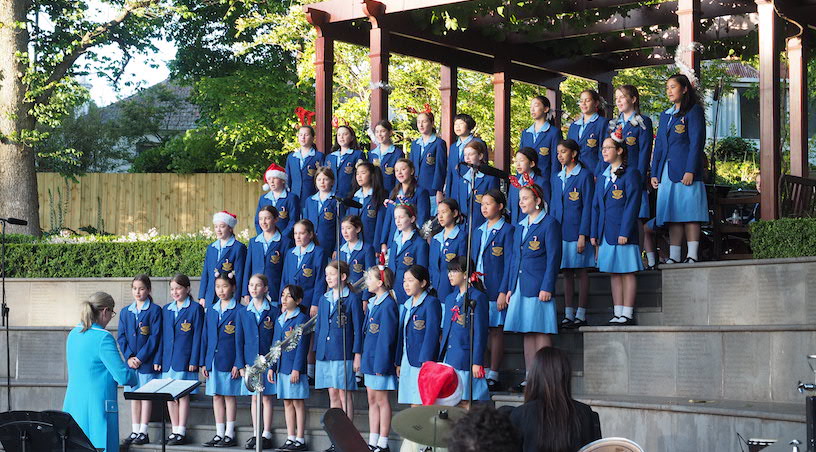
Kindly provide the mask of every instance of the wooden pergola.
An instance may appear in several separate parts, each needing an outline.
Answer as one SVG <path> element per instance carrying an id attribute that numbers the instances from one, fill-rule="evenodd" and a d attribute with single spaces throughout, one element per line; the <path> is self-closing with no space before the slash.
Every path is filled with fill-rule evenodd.
<path id="1" fill-rule="evenodd" d="M 462 68 L 492 75 L 494 89 L 495 135 L 495 164 L 509 170 L 511 160 L 510 97 L 512 80 L 545 87 L 547 96 L 557 110 L 561 110 L 560 83 L 569 75 L 597 81 L 600 94 L 611 101 L 613 96 L 612 78 L 619 69 L 674 64 L 674 54 L 668 48 L 680 46 L 684 62 L 700 74 L 700 60 L 725 58 L 733 47 L 757 33 L 760 64 L 760 145 L 762 188 L 762 219 L 778 218 L 781 134 L 780 54 L 786 48 L 789 68 L 791 174 L 807 178 L 807 83 L 806 64 L 809 28 L 816 24 L 816 0 L 671 0 L 648 6 L 632 0 L 570 0 L 533 2 L 521 12 L 530 20 L 552 21 L 557 14 L 627 6 L 625 14 L 616 14 L 587 26 L 578 26 L 562 21 L 558 27 L 524 33 L 508 31 L 495 38 L 495 30 L 508 25 L 507 19 L 494 13 L 472 18 L 466 29 L 439 34 L 430 31 L 429 14 L 468 2 L 463 0 L 329 0 L 304 6 L 308 19 L 317 31 L 315 67 L 316 71 L 316 102 L 317 144 L 322 150 L 331 148 L 332 91 L 334 62 L 334 42 L 339 41 L 369 47 L 372 85 L 370 104 L 372 124 L 387 118 L 388 92 L 380 86 L 388 82 L 389 55 L 395 53 L 441 63 L 441 136 L 450 144 L 454 137 L 452 124 L 457 102 L 457 69 Z M 696 42 L 704 44 L 702 51 L 691 44 Z"/>

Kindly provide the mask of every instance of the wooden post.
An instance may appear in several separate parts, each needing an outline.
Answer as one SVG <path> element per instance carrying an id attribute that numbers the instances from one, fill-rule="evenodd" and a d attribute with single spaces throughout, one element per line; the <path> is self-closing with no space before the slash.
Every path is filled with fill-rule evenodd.
<path id="1" fill-rule="evenodd" d="M 388 91 L 381 86 L 388 83 L 388 70 L 390 54 L 389 51 L 389 35 L 387 31 L 372 21 L 372 28 L 370 31 L 370 56 L 371 78 L 372 88 L 370 96 L 370 105 L 371 125 L 372 129 L 380 121 L 388 118 Z M 372 143 L 372 148 L 376 147 L 376 143 Z"/>
<path id="2" fill-rule="evenodd" d="M 560 129 L 562 121 L 563 107 L 563 98 L 559 83 L 559 88 L 546 88 L 546 98 L 549 99 L 551 106 L 551 111 L 553 115 L 552 123 L 555 127 Z"/>
<path id="3" fill-rule="evenodd" d="M 610 73 L 598 78 L 598 92 L 601 98 L 605 100 L 607 105 L 605 115 L 607 118 L 611 119 L 614 113 L 615 100 L 614 99 L 614 86 L 612 81 L 615 73 Z"/>
<path id="4" fill-rule="evenodd" d="M 325 153 L 330 152 L 332 145 L 331 125 L 333 101 L 334 45 L 334 41 L 322 34 L 318 27 L 318 36 L 315 43 L 315 103 L 316 137 L 315 144 L 318 150 Z"/>
<path id="5" fill-rule="evenodd" d="M 755 0 L 758 6 L 759 28 L 759 44 L 760 74 L 759 79 L 760 135 L 760 158 L 762 189 L 761 196 L 761 219 L 766 220 L 779 218 L 779 183 L 781 166 L 780 161 L 780 128 L 781 124 L 779 79 L 780 75 L 780 48 L 778 38 L 779 21 L 775 13 L 773 0 Z"/>
<path id="6" fill-rule="evenodd" d="M 455 66 L 446 66 L 442 65 L 440 69 L 440 93 L 441 99 L 440 124 L 439 133 L 441 137 L 447 144 L 449 149 L 456 139 L 453 129 L 453 122 L 457 111 L 458 85 L 457 87 L 458 79 L 457 73 L 459 69 Z"/>
<path id="7" fill-rule="evenodd" d="M 805 59 L 806 50 L 803 37 L 794 37 L 787 40 L 787 53 L 789 65 L 790 115 L 790 149 L 791 175 L 808 178 L 809 167 L 808 154 L 808 110 L 807 87 L 807 63 Z"/>
<path id="8" fill-rule="evenodd" d="M 701 0 L 679 0 L 677 12 L 679 29 L 679 46 L 684 49 L 682 53 L 682 58 L 685 64 L 692 68 L 698 79 L 701 77 L 700 66 L 701 59 L 698 51 L 690 48 L 691 44 L 700 41 L 701 4 Z"/>
<path id="9" fill-rule="evenodd" d="M 509 61 L 505 59 L 497 59 L 494 64 L 493 82 L 494 90 L 494 128 L 495 132 L 494 165 L 502 170 L 509 171 L 511 162 L 510 123 L 511 106 L 510 103 L 512 81 L 509 71 Z"/>

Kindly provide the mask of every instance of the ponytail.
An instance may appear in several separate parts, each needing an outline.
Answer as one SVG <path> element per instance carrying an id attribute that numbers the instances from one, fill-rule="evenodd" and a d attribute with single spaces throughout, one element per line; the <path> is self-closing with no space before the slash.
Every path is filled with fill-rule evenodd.
<path id="1" fill-rule="evenodd" d="M 82 302 L 80 309 L 80 321 L 83 327 L 81 331 L 83 333 L 92 327 L 92 326 L 98 319 L 99 313 L 105 308 L 113 310 L 115 306 L 114 298 L 106 292 L 97 292 L 89 296 L 88 300 Z"/>

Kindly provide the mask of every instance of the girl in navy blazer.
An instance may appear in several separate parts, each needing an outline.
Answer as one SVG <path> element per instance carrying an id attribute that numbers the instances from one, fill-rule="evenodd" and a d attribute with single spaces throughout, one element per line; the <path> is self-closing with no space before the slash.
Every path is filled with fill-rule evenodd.
<path id="1" fill-rule="evenodd" d="M 303 218 L 296 223 L 293 231 L 294 235 L 294 247 L 287 251 L 284 261 L 284 267 L 281 281 L 282 285 L 294 284 L 304 289 L 303 307 L 310 309 L 314 306 L 312 314 L 316 314 L 316 307 L 322 295 L 324 287 L 324 282 L 321 277 L 327 260 L 323 249 L 317 239 L 312 222 Z"/>
<path id="2" fill-rule="evenodd" d="M 406 203 L 414 206 L 417 224 L 422 225 L 430 216 L 431 211 L 428 192 L 418 186 L 413 163 L 407 159 L 401 159 L 397 162 L 395 171 L 398 183 L 391 192 L 388 199 L 384 201 L 386 209 L 379 235 L 375 245 L 380 247 L 381 252 L 385 253 L 387 246 L 396 230 L 394 222 L 394 210 L 397 203 Z"/>
<path id="3" fill-rule="evenodd" d="M 394 218 L 396 230 L 391 238 L 388 250 L 388 267 L 394 271 L 396 278 L 394 286 L 395 298 L 399 303 L 403 303 L 407 297 L 402 286 L 405 271 L 414 264 L 428 267 L 429 261 L 429 246 L 426 240 L 421 237 L 416 225 L 416 216 L 413 205 L 407 204 L 397 204 L 394 210 Z"/>
<path id="4" fill-rule="evenodd" d="M 636 170 L 627 168 L 627 151 L 620 141 L 609 137 L 603 144 L 603 158 L 609 165 L 597 181 L 593 203 L 591 238 L 593 246 L 599 246 L 598 257 L 598 267 L 600 271 L 610 273 L 614 310 L 614 317 L 610 320 L 609 324 L 632 325 L 636 324 L 633 313 L 636 293 L 636 278 L 634 273 L 643 269 L 638 239 L 637 216 L 640 204 L 642 186 L 639 175 Z"/>
<path id="5" fill-rule="evenodd" d="M 473 400 L 490 400 L 483 364 L 488 334 L 489 313 L 488 301 L 484 291 L 484 286 L 475 271 L 469 277 L 466 273 L 469 257 L 461 256 L 448 264 L 448 278 L 456 290 L 446 297 L 443 311 L 439 361 L 454 367 L 462 382 L 463 400 L 468 400 L 470 393 L 471 372 L 473 377 Z M 474 330 L 473 341 L 471 345 L 470 330 L 471 314 L 464 304 L 466 295 L 476 302 L 473 313 Z M 474 269 L 475 265 L 471 260 L 469 268 Z M 470 365 L 471 353 L 473 358 L 473 366 Z"/>
<path id="6" fill-rule="evenodd" d="M 317 191 L 314 182 L 314 178 L 317 168 L 324 164 L 324 153 L 317 150 L 314 145 L 315 131 L 310 125 L 302 125 L 298 130 L 297 136 L 299 148 L 290 153 L 287 157 L 285 169 L 287 178 L 287 185 L 292 193 L 301 201 L 311 196 Z"/>
<path id="7" fill-rule="evenodd" d="M 357 284 L 362 284 L 361 279 L 362 279 L 366 269 L 376 265 L 375 251 L 372 245 L 363 241 L 361 234 L 363 224 L 360 218 L 355 215 L 348 215 L 343 220 L 341 224 L 341 233 L 345 242 L 341 247 L 338 259 L 347 263 L 350 269 L 349 283 L 356 288 L 360 288 Z M 362 291 L 361 296 L 364 307 L 370 296 L 369 291 Z"/>
<path id="8" fill-rule="evenodd" d="M 404 152 L 392 143 L 393 125 L 387 120 L 383 120 L 378 123 L 374 129 L 374 134 L 378 142 L 377 147 L 369 152 L 367 157 L 369 162 L 375 167 L 379 169 L 381 175 L 382 185 L 387 191 L 391 191 L 396 184 L 395 171 L 394 166 L 397 160 L 405 157 Z"/>
<path id="9" fill-rule="evenodd" d="M 130 391 L 137 389 L 157 377 L 161 368 L 161 354 L 159 350 L 161 342 L 162 323 L 161 308 L 154 303 L 150 294 L 152 287 L 149 277 L 144 274 L 139 274 L 132 279 L 131 290 L 134 300 L 121 314 L 119 320 L 117 341 L 123 356 L 127 361 L 128 366 L 138 372 L 139 382 L 137 386 L 129 387 Z M 149 443 L 147 428 L 151 411 L 152 401 L 145 401 L 133 400 L 131 404 L 132 426 L 132 432 L 125 442 L 129 444 L 145 444 Z"/>
<path id="10" fill-rule="evenodd" d="M 257 215 L 263 231 L 249 241 L 248 251 L 243 275 L 263 274 L 268 279 L 268 292 L 273 301 L 277 302 L 281 286 L 281 275 L 283 271 L 286 252 L 291 248 L 291 241 L 290 236 L 283 234 L 277 227 L 279 219 L 279 213 L 273 205 L 265 205 Z M 251 298 L 247 287 L 242 287 L 243 303 L 248 303 Z"/>
<path id="11" fill-rule="evenodd" d="M 442 230 L 431 238 L 429 249 L 429 269 L 431 277 L 431 286 L 436 290 L 437 296 L 443 299 L 450 293 L 454 291 L 450 284 L 447 277 L 447 263 L 459 256 L 467 255 L 467 231 L 458 224 L 462 218 L 457 200 L 446 198 L 439 204 L 437 212 L 437 219 Z"/>
<path id="12" fill-rule="evenodd" d="M 587 268 L 595 266 L 595 247 L 587 246 L 591 230 L 592 203 L 594 191 L 594 178 L 590 171 L 578 160 L 579 146 L 574 140 L 568 139 L 559 143 L 557 155 L 562 169 L 552 178 L 552 199 L 550 205 L 550 214 L 561 224 L 562 238 L 562 256 L 560 268 L 562 269 L 564 278 L 565 318 L 560 322 L 563 328 L 575 328 L 586 325 L 586 309 L 589 292 L 589 280 Z M 577 275 L 579 283 L 579 295 L 577 311 L 574 300 L 574 284 Z"/>
<path id="13" fill-rule="evenodd" d="M 269 205 L 275 207 L 278 212 L 277 228 L 281 230 L 282 235 L 291 240 L 292 229 L 294 225 L 300 218 L 300 198 L 295 194 L 289 191 L 286 186 L 287 180 L 287 176 L 285 170 L 277 164 L 272 163 L 265 172 L 264 177 L 265 182 L 264 189 L 269 191 L 262 195 L 259 199 L 254 220 L 256 234 L 260 234 L 264 230 L 259 221 L 259 214 L 263 207 Z"/>
<path id="14" fill-rule="evenodd" d="M 386 209 L 383 203 L 387 196 L 386 192 L 383 188 L 380 172 L 372 163 L 367 161 L 358 163 L 354 182 L 352 186 L 353 198 L 363 206 L 359 208 L 353 207 L 346 208 L 346 214 L 358 216 L 362 222 L 362 240 L 369 244 L 375 244 L 382 225 L 384 214 Z"/>
<path id="15" fill-rule="evenodd" d="M 244 286 L 243 274 L 247 252 L 246 246 L 235 238 L 234 229 L 237 224 L 237 216 L 227 211 L 221 211 L 213 215 L 213 222 L 216 240 L 207 247 L 200 282 L 198 298 L 202 307 L 206 308 L 217 300 L 215 289 L 215 280 L 220 274 L 225 273 L 231 274 L 239 288 Z"/>
<path id="16" fill-rule="evenodd" d="M 470 142 L 474 141 L 483 142 L 481 139 L 474 136 L 473 131 L 477 124 L 470 114 L 457 114 L 454 118 L 454 132 L 458 139 L 452 144 L 448 154 L 446 182 L 445 189 L 445 197 L 454 197 L 453 191 L 455 188 L 454 182 L 461 178 L 459 170 L 459 163 L 464 161 L 464 154 L 465 148 Z"/>
<path id="17" fill-rule="evenodd" d="M 656 213 L 656 226 L 668 224 L 670 237 L 670 257 L 666 263 L 680 263 L 682 243 L 685 237 L 687 242 L 688 256 L 684 262 L 697 262 L 701 228 L 701 224 L 709 220 L 706 192 L 702 181 L 704 162 L 704 152 L 706 127 L 704 111 L 700 104 L 697 92 L 686 76 L 678 74 L 671 76 L 667 82 L 667 94 L 673 106 L 661 114 L 660 119 L 651 170 L 651 185 L 658 190 Z"/>
<path id="18" fill-rule="evenodd" d="M 579 158 L 593 174 L 597 176 L 601 169 L 600 146 L 604 139 L 609 135 L 607 122 L 604 110 L 601 106 L 601 98 L 596 90 L 585 90 L 580 93 L 579 105 L 581 112 L 580 117 L 569 126 L 567 138 L 572 139 L 580 145 L 580 153 Z"/>
<path id="19" fill-rule="evenodd" d="M 229 274 L 223 273 L 216 278 L 215 288 L 219 301 L 207 308 L 205 318 L 205 333 L 202 344 L 202 358 L 200 363 L 203 375 L 206 379 L 206 395 L 213 396 L 213 407 L 216 426 L 216 435 L 203 445 L 210 447 L 233 447 L 237 445 L 235 433 L 236 407 L 236 396 L 245 395 L 243 380 L 240 378 L 238 350 L 236 335 L 240 304 L 235 300 L 236 282 Z"/>
<path id="20" fill-rule="evenodd" d="M 493 176 L 477 173 L 474 180 L 475 170 L 471 168 L 464 172 L 457 172 L 457 177 L 448 183 L 453 186 L 453 198 L 457 200 L 461 209 L 462 215 L 466 218 L 471 215 L 474 229 L 485 221 L 480 208 L 482 196 L 491 189 L 500 187 L 498 179 Z M 472 165 L 486 164 L 488 152 L 486 144 L 480 140 L 472 140 L 464 148 L 464 161 Z M 470 212 L 471 204 L 471 198 L 473 198 L 473 212 Z"/>
<path id="21" fill-rule="evenodd" d="M 357 163 L 364 160 L 364 155 L 360 148 L 355 133 L 351 127 L 346 125 L 342 125 L 337 128 L 335 138 L 335 142 L 331 153 L 326 156 L 325 161 L 327 167 L 331 168 L 336 178 L 335 192 L 341 197 L 347 197 L 351 195 L 350 191 Z"/>
<path id="22" fill-rule="evenodd" d="M 394 274 L 389 268 L 373 266 L 366 270 L 365 279 L 367 290 L 371 295 L 364 321 L 361 368 L 367 390 L 370 433 L 369 438 L 369 447 L 379 452 L 388 450 L 388 437 L 390 432 L 391 410 L 388 392 L 397 389 L 397 377 L 393 358 L 396 350 L 399 313 L 397 304 L 390 294 L 394 281 Z"/>
<path id="23" fill-rule="evenodd" d="M 427 269 L 419 265 L 413 265 L 404 273 L 403 288 L 408 296 L 401 310 L 396 349 L 396 369 L 399 380 L 398 402 L 415 406 L 421 405 L 418 387 L 418 375 L 423 363 L 436 360 L 439 353 L 439 341 L 441 330 L 441 304 L 430 285 L 430 276 Z"/>
<path id="24" fill-rule="evenodd" d="M 348 283 L 349 269 L 345 262 L 334 260 L 327 265 L 325 273 L 326 286 L 329 290 L 320 298 L 318 316 L 314 338 L 316 357 L 316 376 L 315 389 L 328 389 L 331 407 L 343 409 L 349 417 L 353 419 L 353 401 L 347 391 L 357 390 L 355 372 L 360 368 L 362 345 L 363 312 L 359 295 L 352 291 Z M 343 311 L 339 309 L 341 296 L 343 300 Z"/>
<path id="25" fill-rule="evenodd" d="M 528 185 L 520 190 L 520 205 L 522 213 L 526 215 L 516 226 L 513 242 L 513 249 L 507 287 L 511 289 L 507 296 L 509 305 L 505 322 L 505 331 L 524 333 L 524 350 L 526 369 L 529 371 L 535 351 L 552 343 L 551 335 L 558 332 L 554 295 L 556 279 L 560 268 L 561 258 L 561 226 L 553 216 L 548 214 L 543 199 L 543 191 L 538 185 Z"/>
<path id="26" fill-rule="evenodd" d="M 162 378 L 168 378 L 186 380 L 198 380 L 198 365 L 200 357 L 200 349 L 204 319 L 204 310 L 190 295 L 190 279 L 186 275 L 176 274 L 170 281 L 170 293 L 172 301 L 164 306 L 162 314 L 162 357 L 161 362 Z M 173 429 L 167 440 L 168 445 L 186 445 L 186 426 L 190 400 L 188 395 L 176 401 L 167 402 L 168 408 Z M 198 393 L 197 389 L 192 393 Z"/>
<path id="27" fill-rule="evenodd" d="M 315 180 L 318 192 L 306 199 L 303 203 L 302 218 L 310 220 L 315 228 L 318 241 L 329 256 L 336 251 L 337 240 L 336 233 L 337 222 L 344 214 L 344 206 L 340 205 L 340 213 L 338 219 L 337 208 L 337 201 L 330 197 L 336 193 L 332 190 L 336 185 L 335 176 L 332 169 L 325 167 L 320 167 L 316 173 Z"/>
<path id="28" fill-rule="evenodd" d="M 437 136 L 434 124 L 434 114 L 428 110 L 418 114 L 416 121 L 417 128 L 421 136 L 415 140 L 411 144 L 409 157 L 416 171 L 417 185 L 429 194 L 429 215 L 436 215 L 435 205 L 443 199 L 447 172 L 447 144 L 442 138 Z"/>
<path id="29" fill-rule="evenodd" d="M 506 199 L 500 189 L 493 189 L 484 194 L 481 210 L 487 220 L 473 233 L 471 249 L 476 263 L 476 269 L 484 285 L 489 305 L 489 333 L 490 365 L 486 370 L 486 378 L 489 390 L 496 390 L 499 382 L 498 368 L 500 369 L 504 350 L 503 331 L 507 310 L 507 300 L 510 257 L 513 247 L 514 226 L 507 222 L 505 213 Z"/>
<path id="30" fill-rule="evenodd" d="M 551 110 L 550 100 L 544 96 L 539 95 L 534 97 L 531 101 L 530 106 L 530 113 L 534 123 L 527 129 L 522 132 L 520 142 L 519 148 L 529 147 L 533 149 L 538 158 L 538 167 L 542 175 L 545 179 L 544 183 L 548 186 L 552 172 L 557 172 L 558 163 L 555 157 L 556 149 L 558 143 L 561 139 L 561 131 L 547 120 Z M 541 185 L 546 191 L 545 185 Z"/>
<path id="31" fill-rule="evenodd" d="M 269 297 L 269 282 L 264 274 L 258 273 L 250 277 L 248 286 L 251 300 L 246 307 L 240 306 L 239 311 L 236 334 L 237 348 L 237 362 L 242 378 L 245 373 L 245 368 L 253 365 L 257 357 L 268 353 L 273 342 L 274 330 L 275 323 L 281 313 L 280 304 Z M 272 433 L 273 403 L 272 396 L 276 394 L 276 387 L 267 378 L 262 393 L 264 427 L 261 440 L 252 436 L 245 444 L 245 448 L 250 449 L 255 448 L 257 441 L 262 441 L 264 448 L 272 448 Z M 256 418 L 256 399 L 257 395 L 253 392 L 251 410 L 253 422 L 253 432 L 257 432 Z"/>
<path id="32" fill-rule="evenodd" d="M 308 380 L 305 376 L 311 334 L 306 334 L 300 339 L 296 348 L 290 351 L 282 351 L 280 357 L 273 367 L 268 371 L 268 379 L 275 384 L 277 391 L 277 398 L 284 401 L 287 434 L 287 440 L 282 447 L 288 450 L 303 451 L 307 450 L 305 439 L 305 401 L 309 396 L 309 389 Z M 286 285 L 282 291 L 281 300 L 282 311 L 275 324 L 273 343 L 284 340 L 291 335 L 296 327 L 307 322 L 309 318 L 305 308 L 301 305 L 304 295 L 303 289 L 295 285 Z"/>
<path id="33" fill-rule="evenodd" d="M 549 181 L 550 177 L 545 175 L 538 165 L 539 161 L 550 158 L 539 155 L 532 147 L 523 147 L 516 152 L 514 159 L 516 174 L 510 177 L 510 184 L 508 188 L 508 205 L 507 209 L 510 214 L 510 220 L 511 224 L 516 224 L 525 216 L 521 213 L 519 205 L 519 192 L 520 188 L 533 183 L 539 185 L 544 191 L 545 203 L 549 203 L 551 192 Z M 554 150 L 552 154 L 557 154 Z"/>

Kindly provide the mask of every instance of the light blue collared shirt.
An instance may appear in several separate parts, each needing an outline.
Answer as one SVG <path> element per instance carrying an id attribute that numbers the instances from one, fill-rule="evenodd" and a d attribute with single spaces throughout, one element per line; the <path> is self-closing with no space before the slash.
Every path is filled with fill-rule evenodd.
<path id="1" fill-rule="evenodd" d="M 540 223 L 547 214 L 545 210 L 542 210 L 539 214 L 534 220 L 530 221 L 529 215 L 522 219 L 519 224 L 523 227 L 522 236 L 522 241 L 526 238 L 529 228 L 532 224 L 536 224 Z"/>
<path id="2" fill-rule="evenodd" d="M 257 235 L 255 239 L 256 243 L 260 243 L 263 245 L 264 253 L 266 253 L 271 242 L 276 242 L 280 241 L 281 237 L 280 231 L 276 229 L 276 230 L 272 237 L 267 241 L 263 232 Z"/>
<path id="3" fill-rule="evenodd" d="M 410 231 L 408 237 L 403 242 L 403 231 L 397 230 L 394 235 L 394 240 L 397 246 L 396 253 L 399 254 L 405 242 L 409 240 L 414 236 L 415 230 Z"/>
<path id="4" fill-rule="evenodd" d="M 380 158 L 382 158 L 386 155 L 395 152 L 396 148 L 393 144 L 389 146 L 384 150 L 382 149 L 382 145 L 377 146 L 373 151 L 372 149 L 372 154 Z"/>
<path id="5" fill-rule="evenodd" d="M 580 172 L 583 166 L 578 162 L 568 176 L 566 173 L 566 167 L 562 167 L 561 171 L 558 173 L 558 177 L 562 180 L 562 191 L 565 187 L 568 177 L 577 176 Z"/>
<path id="6" fill-rule="evenodd" d="M 679 111 L 678 107 L 675 105 L 665 110 L 667 111 L 663 112 L 670 115 L 669 120 L 667 125 L 670 126 L 675 118 L 675 116 L 678 112 Z"/>
<path id="7" fill-rule="evenodd" d="M 344 254 L 347 256 L 346 261 L 351 257 L 352 252 L 361 250 L 363 245 L 363 241 L 358 238 L 358 239 L 353 248 L 349 248 L 349 242 L 344 243 L 340 248 L 341 256 Z"/>
<path id="8" fill-rule="evenodd" d="M 436 134 L 432 134 L 429 138 L 427 142 L 424 141 L 424 136 L 422 136 L 416 139 L 415 142 L 420 148 L 420 153 L 424 153 L 426 149 L 427 146 L 436 141 L 437 137 L 437 135 Z"/>
<path id="9" fill-rule="evenodd" d="M 369 188 L 367 192 L 362 187 L 356 191 L 353 196 L 356 200 L 362 204 L 365 204 L 365 199 L 371 196 L 374 189 L 370 188 Z"/>
<path id="10" fill-rule="evenodd" d="M 471 183 L 473 182 L 473 177 L 474 169 L 471 168 L 464 174 L 463 179 Z M 478 173 L 477 174 L 476 179 L 482 179 L 485 175 L 484 173 L 480 172 Z"/>
<path id="11" fill-rule="evenodd" d="M 464 157 L 463 152 L 464 154 L 464 148 L 469 142 L 473 140 L 474 136 L 473 134 L 472 134 L 465 138 L 466 139 L 459 138 L 456 143 L 457 143 L 458 150 L 459 154 L 459 160 L 462 161 Z"/>
<path id="12" fill-rule="evenodd" d="M 436 241 L 442 246 L 446 245 L 447 240 L 451 240 L 456 238 L 460 231 L 459 225 L 455 225 L 448 236 L 444 237 L 448 230 L 444 229 L 433 237 L 435 241 Z"/>
<path id="13" fill-rule="evenodd" d="M 260 320 L 262 311 L 267 310 L 271 308 L 269 301 L 265 298 L 260 311 L 256 307 L 253 298 L 247 306 L 247 310 L 255 315 L 256 320 L 259 324 Z"/>
<path id="14" fill-rule="evenodd" d="M 173 312 L 174 314 L 174 318 L 175 320 L 178 316 L 181 309 L 184 309 L 189 307 L 191 302 L 191 298 L 188 294 L 188 296 L 182 304 L 180 308 L 177 303 L 178 302 L 173 301 L 168 307 L 168 310 Z"/>
<path id="15" fill-rule="evenodd" d="M 330 305 L 330 312 L 333 313 L 335 312 L 337 306 L 337 302 L 341 295 L 344 299 L 348 297 L 350 292 L 348 285 L 340 291 L 340 294 L 336 293 L 334 289 L 331 289 L 323 295 L 329 301 Z"/>
<path id="16" fill-rule="evenodd" d="M 304 255 L 313 251 L 315 247 L 314 242 L 311 242 L 307 245 L 305 250 L 298 246 L 294 247 L 291 252 L 298 258 L 297 265 L 299 268 L 302 262 Z"/>
<path id="17" fill-rule="evenodd" d="M 284 311 L 278 316 L 277 321 L 280 326 L 284 325 L 286 321 L 297 316 L 299 312 L 299 308 L 296 307 L 293 311 Z"/>
<path id="18" fill-rule="evenodd" d="M 221 300 L 219 300 L 214 304 L 212 308 L 219 314 L 219 321 L 220 321 L 226 311 L 229 310 L 233 309 L 236 307 L 236 303 L 235 298 L 232 298 L 226 309 L 222 310 L 221 304 Z"/>
<path id="19" fill-rule="evenodd" d="M 288 189 L 287 191 L 286 189 L 282 191 L 281 195 L 276 197 L 276 196 L 273 190 L 271 190 L 267 193 L 263 195 L 263 197 L 273 202 L 273 205 L 277 204 L 278 200 L 282 199 L 286 199 L 288 195 Z"/>
<path id="20" fill-rule="evenodd" d="M 302 169 L 304 165 L 305 159 L 308 157 L 312 157 L 316 155 L 316 148 L 312 148 L 306 153 L 305 157 L 302 153 L 302 149 L 298 149 L 293 152 L 294 157 L 298 159 L 299 161 L 300 168 Z"/>
<path id="21" fill-rule="evenodd" d="M 325 204 L 330 198 L 330 197 L 334 195 L 334 191 L 333 191 L 327 195 L 325 199 L 321 200 L 321 192 L 318 191 L 318 192 L 311 196 L 311 199 L 317 201 L 317 214 L 319 215 L 321 212 Z"/>
<path id="22" fill-rule="evenodd" d="M 131 304 L 127 308 L 129 312 L 133 313 L 137 318 L 139 313 L 139 312 L 147 310 L 150 307 L 151 301 L 150 297 L 142 304 L 142 308 L 140 310 L 137 306 L 137 302 L 135 301 Z"/>
<path id="23" fill-rule="evenodd" d="M 581 138 L 588 123 L 591 123 L 596 121 L 599 117 L 598 113 L 594 113 L 590 118 L 589 120 L 585 121 L 584 122 L 584 118 L 583 114 L 582 114 L 580 119 L 574 122 L 580 126 L 578 135 L 580 139 Z"/>
<path id="24" fill-rule="evenodd" d="M 235 237 L 233 234 L 226 242 L 222 247 L 221 242 L 219 238 L 210 245 L 215 248 L 218 252 L 218 259 L 220 259 L 225 249 L 231 246 L 235 243 Z"/>
<path id="25" fill-rule="evenodd" d="M 604 189 L 606 189 L 607 188 L 610 182 L 614 182 L 617 180 L 617 176 L 611 173 L 612 166 L 610 164 L 604 171 L 601 175 L 605 178 Z"/>
<path id="26" fill-rule="evenodd" d="M 533 141 L 535 142 L 538 138 L 541 133 L 545 133 L 550 129 L 551 125 L 547 120 L 541 128 L 537 130 L 535 128 L 535 123 L 533 123 L 527 130 L 526 128 L 526 132 L 531 133 L 533 136 Z"/>
<path id="27" fill-rule="evenodd" d="M 505 223 L 505 219 L 502 217 L 492 226 L 488 227 L 488 221 L 485 221 L 478 229 L 481 233 L 481 239 L 480 248 L 477 257 L 477 266 L 476 271 L 484 274 L 484 269 L 483 254 L 488 245 L 489 239 L 493 231 L 497 231 L 501 229 Z"/>
<path id="28" fill-rule="evenodd" d="M 410 311 L 413 307 L 417 307 L 421 305 L 429 294 L 427 291 L 424 291 L 417 297 L 416 304 L 414 304 L 414 297 L 409 297 L 404 304 L 405 314 L 403 321 L 403 329 L 408 323 L 410 319 L 411 321 Z"/>

